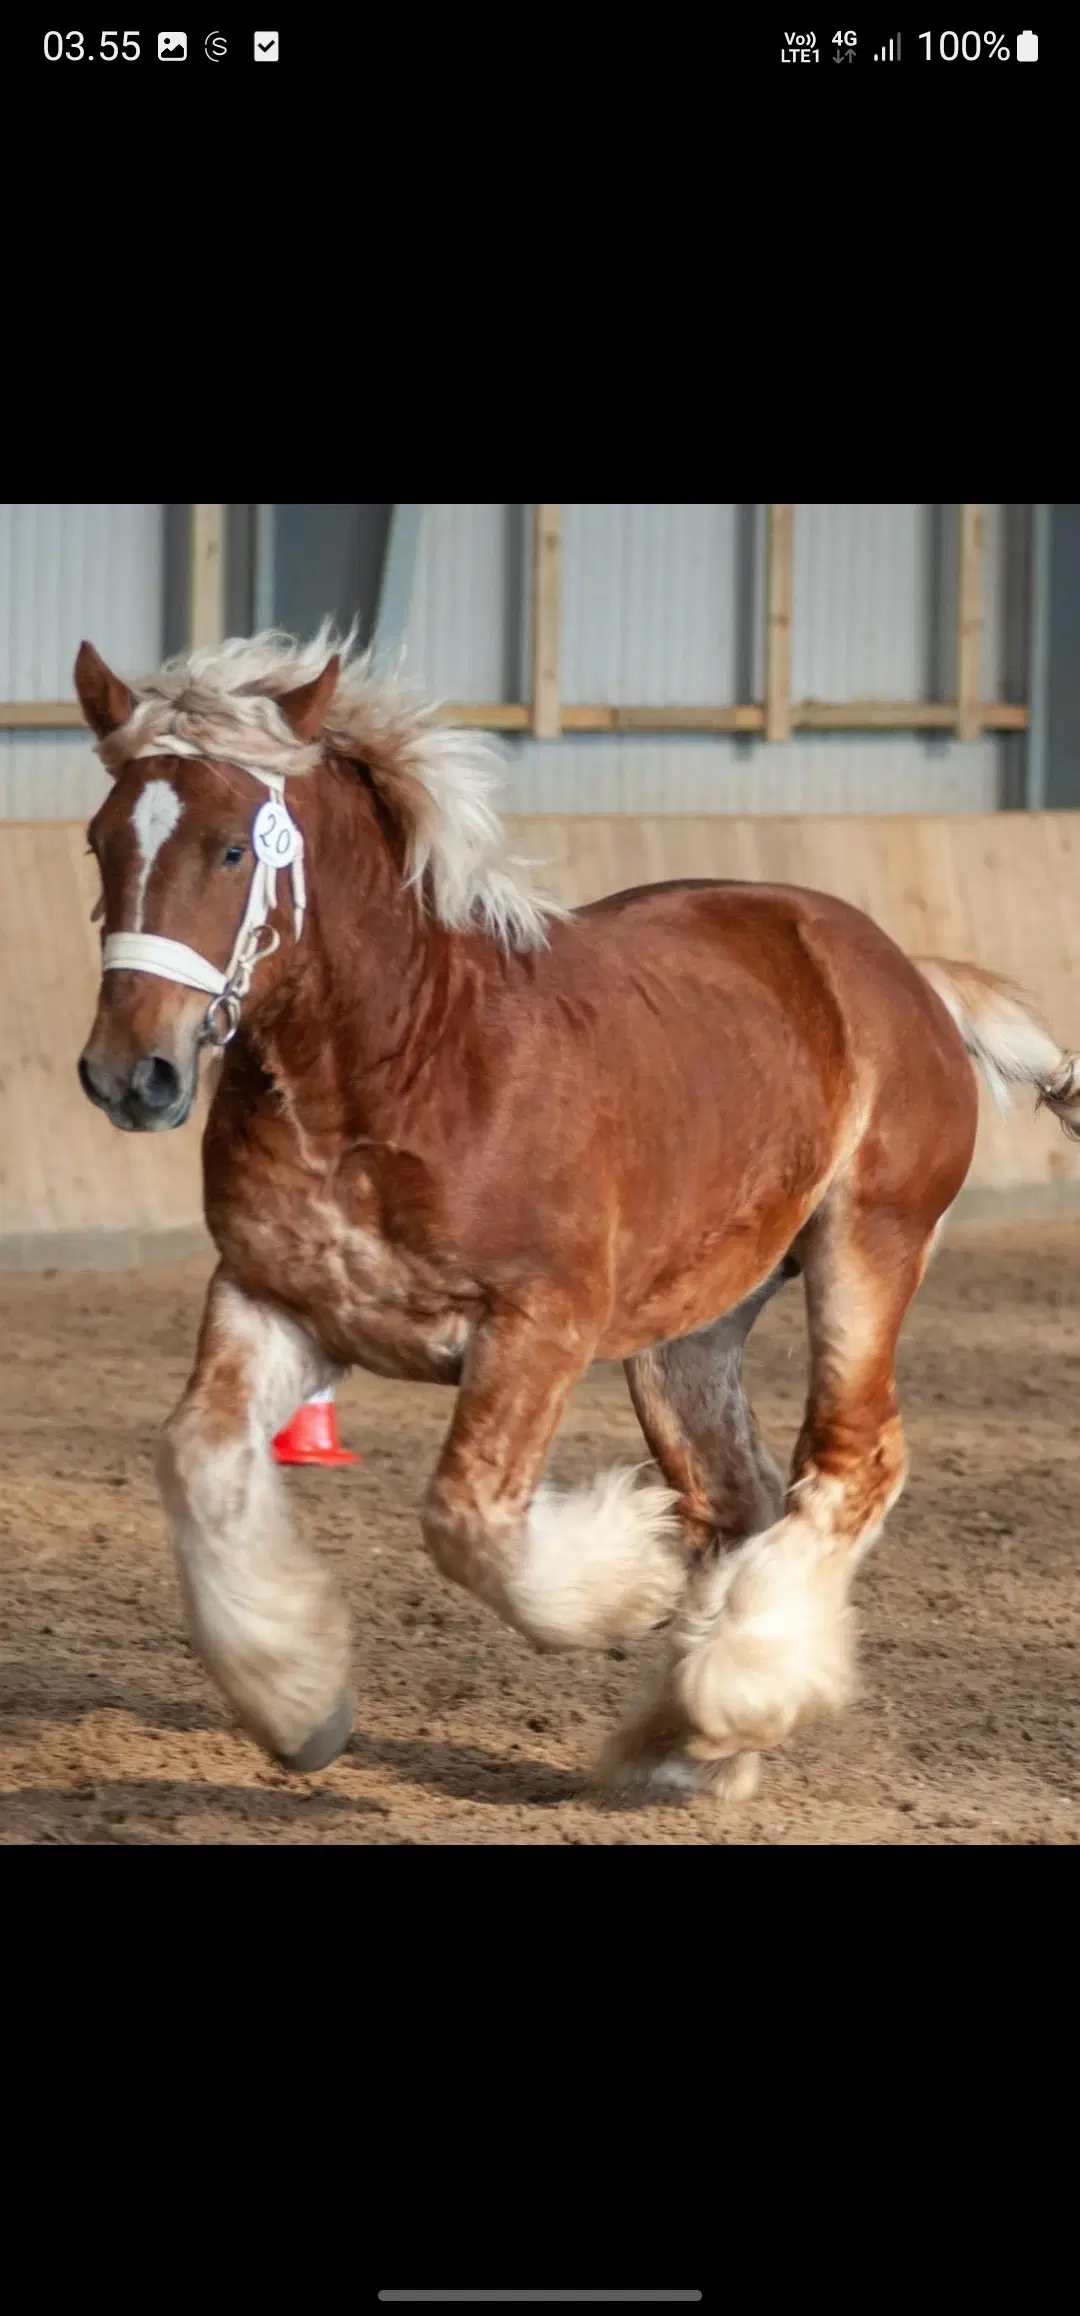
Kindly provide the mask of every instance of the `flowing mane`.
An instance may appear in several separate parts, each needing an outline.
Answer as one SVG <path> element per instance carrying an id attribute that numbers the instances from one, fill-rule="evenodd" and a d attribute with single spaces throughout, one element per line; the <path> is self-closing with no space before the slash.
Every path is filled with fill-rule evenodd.
<path id="1" fill-rule="evenodd" d="M 271 771 L 293 779 L 313 772 L 329 751 L 364 766 L 406 839 L 407 883 L 429 897 L 434 916 L 448 928 L 481 930 L 511 949 L 544 947 L 547 921 L 569 913 L 534 893 L 522 872 L 529 866 L 507 856 L 504 828 L 492 800 L 506 778 L 501 756 L 473 734 L 435 723 L 435 704 L 420 697 L 399 675 L 372 676 L 369 653 L 355 650 L 355 629 L 339 639 L 329 621 L 304 645 L 275 630 L 176 655 L 155 674 L 132 685 L 137 704 L 130 718 L 96 748 L 112 772 L 174 741 L 177 753 L 229 760 L 256 773 Z M 316 678 L 334 652 L 341 653 L 341 673 L 320 737 L 310 745 L 299 743 L 277 707 L 277 698 Z"/>

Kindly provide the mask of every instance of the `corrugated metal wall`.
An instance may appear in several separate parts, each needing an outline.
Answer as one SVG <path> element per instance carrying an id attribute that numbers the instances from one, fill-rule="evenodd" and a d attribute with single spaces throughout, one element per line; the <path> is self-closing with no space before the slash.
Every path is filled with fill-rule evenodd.
<path id="1" fill-rule="evenodd" d="M 525 578 L 530 556 L 531 510 L 518 505 L 473 503 L 424 506 L 407 639 L 408 662 L 413 673 L 434 691 L 463 704 L 522 699 L 528 690 L 527 602 L 529 591 Z"/>
<path id="2" fill-rule="evenodd" d="M 0 504 L 0 700 L 24 702 L 73 699 L 72 666 L 80 640 L 88 636 L 115 668 L 133 674 L 151 669 L 162 656 L 163 506 L 144 504 Z M 0 817 L 19 819 L 82 817 L 94 810 L 106 783 L 82 733 L 0 731 Z"/>
<path id="3" fill-rule="evenodd" d="M 565 504 L 560 682 L 564 702 L 652 705 L 730 704 L 762 697 L 764 662 L 764 507 L 752 504 Z M 547 745 L 517 738 L 506 744 L 513 809 L 523 813 L 941 811 L 993 809 L 1004 800 L 1018 743 L 987 737 L 964 745 L 945 735 L 796 734 L 783 747 L 734 736 L 575 735 Z M 955 508 L 909 503 L 801 504 L 795 510 L 792 696 L 820 700 L 947 698 L 954 695 Z M 522 698 L 528 693 L 530 508 L 494 505 L 426 506 L 407 643 L 412 672 L 436 693 L 461 701 Z M 994 504 L 985 508 L 983 697 L 1025 696 L 1028 509 Z"/>
<path id="4" fill-rule="evenodd" d="M 729 704 L 762 696 L 764 673 L 764 508 L 756 504 L 571 504 L 564 506 L 560 684 L 563 701 L 655 705 Z M 909 503 L 801 504 L 795 511 L 792 695 L 822 700 L 946 698 L 953 695 L 956 508 Z M 531 508 L 471 503 L 425 506 L 408 641 L 413 668 L 434 690 L 463 701 L 524 697 L 527 690 Z M 985 515 L 983 693 L 987 699 L 1006 697 L 1002 681 L 1019 677 L 1010 625 L 1023 627 L 1029 509 L 991 504 Z M 1019 580 L 1019 605 L 1006 600 L 1006 564 Z"/>
<path id="5" fill-rule="evenodd" d="M 558 744 L 514 741 L 508 749 L 506 810 L 522 814 L 695 814 L 717 812 L 756 814 L 955 812 L 996 810 L 1000 802 L 999 744 L 987 739 L 961 745 L 906 735 L 812 735 L 773 747 L 755 739 L 582 735 Z"/>
<path id="6" fill-rule="evenodd" d="M 560 689 L 566 703 L 727 704 L 763 696 L 764 508 L 754 504 L 579 504 L 565 505 Z M 1019 741 L 987 738 L 963 745 L 946 736 L 797 733 L 783 747 L 734 736 L 576 735 L 548 745 L 517 738 L 507 744 L 510 807 L 522 813 L 912 811 L 991 809 L 1015 795 Z M 955 508 L 915 504 L 800 504 L 795 512 L 792 692 L 797 699 L 946 699 L 954 693 Z M 70 698 L 72 653 L 87 633 L 121 671 L 140 672 L 161 656 L 162 507 L 25 505 L 0 508 L 0 698 Z M 435 693 L 462 702 L 524 699 L 529 694 L 531 509 L 523 505 L 466 503 L 425 507 L 407 638 L 408 666 Z M 1025 698 L 1029 509 L 987 506 L 982 696 Z M 93 810 L 102 779 L 80 735 L 0 733 L 0 816 L 77 817 Z"/>

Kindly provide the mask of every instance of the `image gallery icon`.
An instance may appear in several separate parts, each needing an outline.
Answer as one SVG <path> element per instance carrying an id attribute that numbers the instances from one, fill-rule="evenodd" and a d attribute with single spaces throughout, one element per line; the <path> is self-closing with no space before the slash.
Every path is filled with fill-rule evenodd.
<path id="1" fill-rule="evenodd" d="M 279 33 L 275 31 L 255 31 L 254 36 L 254 57 L 257 62 L 279 61 Z"/>
<path id="2" fill-rule="evenodd" d="M 173 61 L 185 60 L 187 55 L 187 32 L 158 32 L 158 60 Z"/>

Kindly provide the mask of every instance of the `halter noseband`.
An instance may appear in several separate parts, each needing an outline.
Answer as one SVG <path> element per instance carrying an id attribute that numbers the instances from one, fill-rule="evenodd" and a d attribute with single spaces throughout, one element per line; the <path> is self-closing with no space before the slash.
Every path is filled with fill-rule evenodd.
<path id="1" fill-rule="evenodd" d="M 255 862 L 245 910 L 226 971 L 220 970 L 187 945 L 158 934 L 120 932 L 107 937 L 103 946 L 103 970 L 133 970 L 147 972 L 206 993 L 212 999 L 204 1017 L 203 1040 L 221 1051 L 237 1032 L 241 1003 L 248 993 L 257 963 L 277 950 L 281 936 L 267 922 L 276 905 L 276 879 L 279 866 L 290 871 L 296 942 L 302 937 L 306 905 L 302 836 L 285 805 L 285 777 L 247 764 L 237 766 L 259 780 L 270 792 L 270 801 L 259 809 L 251 830 Z M 188 742 L 171 737 L 139 751 L 142 756 L 183 755 L 199 757 L 203 752 Z"/>

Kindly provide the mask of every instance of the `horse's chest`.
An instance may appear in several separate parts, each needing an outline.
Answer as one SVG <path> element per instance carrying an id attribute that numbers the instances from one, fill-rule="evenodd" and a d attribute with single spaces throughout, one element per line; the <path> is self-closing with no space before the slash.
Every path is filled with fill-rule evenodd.
<path id="1" fill-rule="evenodd" d="M 392 1376 L 455 1383 L 479 1305 L 466 1282 L 444 1274 L 440 1266 L 404 1246 L 363 1211 L 349 1213 L 332 1199 L 310 1192 L 301 1199 L 282 1203 L 275 1211 L 248 1205 L 229 1214 L 215 1232 L 222 1252 L 252 1290 L 286 1302 L 308 1319 L 334 1357 Z"/>

